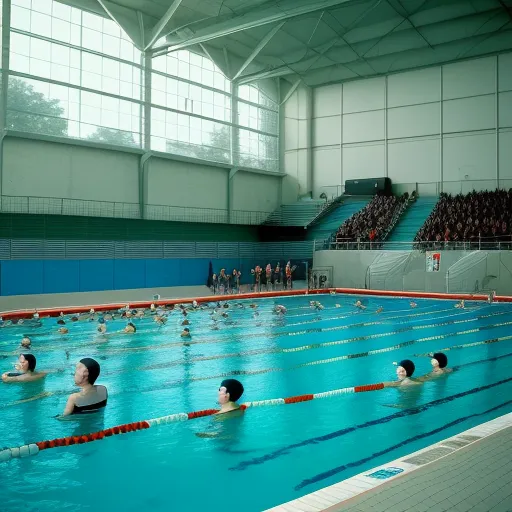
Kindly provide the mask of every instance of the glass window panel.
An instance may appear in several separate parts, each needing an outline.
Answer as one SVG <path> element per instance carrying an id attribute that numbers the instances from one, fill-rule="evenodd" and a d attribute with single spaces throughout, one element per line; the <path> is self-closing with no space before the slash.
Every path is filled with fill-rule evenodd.
<path id="1" fill-rule="evenodd" d="M 106 110 L 102 110 L 101 121 L 102 126 L 115 129 L 119 129 L 120 128 L 119 121 L 119 114 L 111 111 Z"/>
<path id="2" fill-rule="evenodd" d="M 169 108 L 177 109 L 178 107 L 178 97 L 174 94 L 167 94 L 166 97 L 167 100 L 166 105 Z"/>
<path id="3" fill-rule="evenodd" d="M 52 23 L 52 27 L 51 31 L 53 39 L 59 40 L 65 42 L 70 43 L 71 39 L 71 24 L 68 22 L 53 18 Z"/>
<path id="4" fill-rule="evenodd" d="M 178 84 L 177 80 L 171 78 L 167 78 L 166 81 L 166 89 L 167 93 L 177 94 L 178 92 Z"/>
<path id="5" fill-rule="evenodd" d="M 174 57 L 167 57 L 167 73 L 171 75 L 176 76 L 178 75 L 178 60 Z"/>
<path id="6" fill-rule="evenodd" d="M 30 74 L 40 77 L 45 78 L 51 78 L 50 67 L 48 63 L 40 60 L 31 58 L 30 61 Z"/>
<path id="7" fill-rule="evenodd" d="M 178 136 L 178 128 L 177 126 L 172 124 L 166 123 L 165 128 L 165 134 L 164 132 L 165 137 L 172 140 L 176 140 Z"/>
<path id="8" fill-rule="evenodd" d="M 168 111 L 166 112 L 165 113 L 165 122 L 168 124 L 176 126 L 178 123 L 178 114 L 174 112 L 170 112 Z"/>
<path id="9" fill-rule="evenodd" d="M 96 73 L 101 70 L 102 62 L 102 57 L 87 52 L 83 52 L 82 58 L 82 62 L 83 70 L 86 71 Z"/>
<path id="10" fill-rule="evenodd" d="M 102 80 L 102 90 L 111 94 L 114 94 L 119 95 L 119 80 L 114 79 L 107 77 L 103 77 Z"/>
<path id="11" fill-rule="evenodd" d="M 112 20 L 106 19 L 104 17 L 103 22 L 103 32 L 110 35 L 115 37 L 120 38 L 121 32 L 121 31 L 118 25 Z"/>
<path id="12" fill-rule="evenodd" d="M 151 66 L 152 64 L 152 69 L 165 73 L 166 71 L 167 59 L 168 58 L 164 55 L 152 59 Z"/>
<path id="13" fill-rule="evenodd" d="M 120 48 L 119 57 L 126 60 L 134 62 L 139 63 L 140 55 L 138 51 L 134 48 L 133 44 L 129 41 L 124 40 L 120 40 Z"/>
<path id="14" fill-rule="evenodd" d="M 12 5 L 15 6 L 15 5 L 28 8 L 29 10 L 31 6 L 31 0 L 12 0 Z"/>
<path id="15" fill-rule="evenodd" d="M 85 123 L 99 124 L 101 120 L 101 109 L 82 105 L 81 112 L 81 121 Z"/>
<path id="16" fill-rule="evenodd" d="M 102 109 L 105 109 L 115 111 L 119 111 L 120 107 L 120 101 L 119 99 L 113 98 L 106 96 L 102 96 L 101 101 Z"/>
<path id="17" fill-rule="evenodd" d="M 117 100 L 115 101 L 119 101 L 119 106 L 120 112 L 124 113 L 128 115 L 132 115 L 132 103 L 127 101 L 121 100 Z"/>
<path id="18" fill-rule="evenodd" d="M 54 80 L 69 83 L 69 79 L 70 69 L 69 67 L 60 65 L 58 64 L 53 64 L 52 62 L 51 67 L 51 79 Z"/>
<path id="19" fill-rule="evenodd" d="M 202 68 L 206 70 L 213 71 L 214 69 L 214 67 L 213 62 L 206 58 L 204 58 L 202 64 Z"/>
<path id="20" fill-rule="evenodd" d="M 214 109 L 213 105 L 205 103 L 203 103 L 202 106 L 202 111 L 204 116 L 207 117 L 214 117 Z"/>
<path id="21" fill-rule="evenodd" d="M 220 73 L 214 73 L 214 81 L 213 86 L 218 89 L 223 90 L 225 89 L 225 83 L 224 85 L 225 80 L 224 76 Z"/>
<path id="22" fill-rule="evenodd" d="M 214 75 L 211 71 L 205 70 L 203 68 L 202 78 L 202 82 L 203 84 L 208 86 L 213 87 L 214 85 L 213 77 Z"/>
<path id="23" fill-rule="evenodd" d="M 192 52 L 191 51 L 189 55 L 190 59 L 190 64 L 194 65 L 195 66 L 202 67 L 202 56 L 196 54 Z"/>
<path id="24" fill-rule="evenodd" d="M 190 128 L 194 130 L 199 130 L 199 132 L 202 128 L 202 120 L 198 118 L 192 117 L 190 117 Z"/>
<path id="25" fill-rule="evenodd" d="M 155 90 L 162 91 L 166 92 L 166 79 L 164 76 L 157 74 L 153 73 L 152 76 L 152 89 Z"/>
<path id="26" fill-rule="evenodd" d="M 190 80 L 194 81 L 198 83 L 201 83 L 201 68 L 193 65 L 191 65 L 190 68 Z"/>
<path id="27" fill-rule="evenodd" d="M 132 82 L 132 80 L 134 68 L 128 64 L 120 63 L 119 68 L 119 76 L 120 80 L 122 80 L 126 82 Z"/>
<path id="28" fill-rule="evenodd" d="M 57 64 L 70 67 L 70 51 L 67 47 L 60 45 L 52 44 L 51 51 L 51 61 Z"/>
<path id="29" fill-rule="evenodd" d="M 81 74 L 79 70 L 78 69 L 70 68 L 70 84 L 76 85 L 80 85 L 81 79 Z"/>
<path id="30" fill-rule="evenodd" d="M 120 63 L 116 61 L 111 59 L 103 58 L 102 67 L 102 74 L 108 77 L 118 79 L 120 78 Z"/>
<path id="31" fill-rule="evenodd" d="M 82 73 L 82 86 L 90 89 L 94 89 L 101 90 L 101 75 L 84 71 Z"/>
<path id="32" fill-rule="evenodd" d="M 54 18 L 58 18 L 62 20 L 70 22 L 71 20 L 71 16 L 72 8 L 59 2 L 55 1 L 52 6 L 52 13 Z"/>
<path id="33" fill-rule="evenodd" d="M 166 95 L 164 92 L 157 90 L 153 90 L 152 93 L 151 99 L 153 104 L 164 106 L 166 105 Z"/>
<path id="34" fill-rule="evenodd" d="M 41 12 L 42 13 L 51 15 L 52 13 L 52 0 L 37 0 L 32 2 L 32 9 L 35 11 Z"/>
<path id="35" fill-rule="evenodd" d="M 74 120 L 79 120 L 80 110 L 79 104 L 70 102 L 69 105 L 68 111 L 68 115 L 69 119 Z"/>
<path id="36" fill-rule="evenodd" d="M 81 46 L 81 30 L 79 26 L 73 25 L 72 26 L 70 43 L 73 45 L 77 46 Z"/>
<path id="37" fill-rule="evenodd" d="M 105 34 L 102 36 L 103 42 L 103 53 L 116 57 L 120 57 L 120 39 Z"/>
<path id="38" fill-rule="evenodd" d="M 30 56 L 37 59 L 46 61 L 50 61 L 52 44 L 49 42 L 37 39 L 38 38 L 31 38 L 30 52 Z"/>
<path id="39" fill-rule="evenodd" d="M 31 27 L 30 31 L 34 34 L 41 35 L 47 37 L 51 37 L 51 31 L 52 21 L 51 16 L 37 12 L 32 11 L 31 18 Z"/>
<path id="40" fill-rule="evenodd" d="M 82 46 L 85 48 L 100 52 L 102 51 L 102 38 L 101 33 L 84 27 L 82 30 Z"/>
<path id="41" fill-rule="evenodd" d="M 77 25 L 82 25 L 82 11 L 76 8 L 72 8 L 71 11 L 71 22 Z"/>
<path id="42" fill-rule="evenodd" d="M 133 85 L 130 83 L 125 82 L 120 80 L 119 85 L 119 94 L 122 96 L 128 97 L 132 97 L 137 100 L 136 94 L 135 96 L 133 89 Z"/>
<path id="43" fill-rule="evenodd" d="M 190 61 L 190 52 L 187 50 L 180 50 L 177 52 L 177 56 L 179 60 L 184 62 L 189 63 Z"/>
<path id="44" fill-rule="evenodd" d="M 81 91 L 81 97 L 82 105 L 86 105 L 94 107 L 101 107 L 101 98 L 102 97 L 97 94 L 85 91 Z"/>
<path id="45" fill-rule="evenodd" d="M 30 61 L 29 57 L 24 56 L 13 53 L 11 53 L 10 58 L 10 66 L 11 70 L 16 71 L 23 73 L 30 73 Z"/>
<path id="46" fill-rule="evenodd" d="M 189 126 L 189 121 L 190 119 L 188 115 L 180 114 L 178 114 L 177 117 L 177 124 L 180 126 L 188 128 Z"/>
<path id="47" fill-rule="evenodd" d="M 198 101 L 194 101 L 193 103 L 193 107 L 192 111 L 193 113 L 198 115 L 202 115 L 202 103 Z"/>
<path id="48" fill-rule="evenodd" d="M 69 49 L 70 59 L 70 66 L 77 69 L 80 69 L 81 61 L 81 51 L 73 49 Z"/>
<path id="49" fill-rule="evenodd" d="M 178 95 L 183 97 L 185 98 L 189 97 L 189 84 L 185 82 L 179 81 L 178 84 Z"/>
<path id="50" fill-rule="evenodd" d="M 189 64 L 180 60 L 178 63 L 178 76 L 182 78 L 189 79 Z"/>
<path id="51" fill-rule="evenodd" d="M 82 17 L 82 22 L 83 26 L 101 32 L 102 30 L 102 20 L 104 19 L 99 16 L 93 14 L 83 10 Z"/>
<path id="52" fill-rule="evenodd" d="M 15 28 L 29 32 L 31 23 L 31 11 L 27 9 L 13 5 L 11 8 L 11 27 Z"/>
<path id="53" fill-rule="evenodd" d="M 202 101 L 211 105 L 214 103 L 214 95 L 213 91 L 206 89 L 202 89 Z"/>
<path id="54" fill-rule="evenodd" d="M 30 55 L 30 37 L 20 34 L 15 33 L 11 33 L 10 40 L 10 46 L 12 51 L 18 54 L 28 56 Z"/>
<path id="55" fill-rule="evenodd" d="M 224 106 L 224 95 L 219 93 L 214 93 L 214 105 L 219 106 Z"/>

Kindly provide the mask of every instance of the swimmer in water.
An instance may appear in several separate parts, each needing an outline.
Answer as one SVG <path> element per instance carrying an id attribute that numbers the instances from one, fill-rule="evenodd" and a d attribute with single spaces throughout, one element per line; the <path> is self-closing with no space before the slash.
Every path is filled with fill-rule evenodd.
<path id="1" fill-rule="evenodd" d="M 466 301 L 462 300 L 454 306 L 455 308 L 460 309 L 465 309 L 465 302 Z"/>
<path id="2" fill-rule="evenodd" d="M 190 329 L 188 328 L 184 328 L 180 336 L 183 338 L 191 338 Z"/>
<path id="3" fill-rule="evenodd" d="M 383 307 L 381 306 L 379 306 L 379 307 L 376 311 L 377 314 L 379 314 L 383 311 Z"/>
<path id="4" fill-rule="evenodd" d="M 68 328 L 64 327 L 60 327 L 58 330 L 58 333 L 61 334 L 68 334 L 69 332 Z"/>
<path id="5" fill-rule="evenodd" d="M 190 325 L 190 324 L 189 320 L 185 318 L 181 323 L 182 326 L 186 325 Z"/>
<path id="6" fill-rule="evenodd" d="M 98 323 L 97 332 L 101 334 L 105 334 L 107 332 L 107 328 L 106 324 L 105 319 L 104 317 L 100 317 L 98 320 Z"/>
<path id="7" fill-rule="evenodd" d="M 156 314 L 154 317 L 154 322 L 158 324 L 159 326 L 163 326 L 167 322 L 167 318 L 164 316 L 160 314 Z"/>
<path id="8" fill-rule="evenodd" d="M 61 318 L 59 318 L 59 320 L 57 322 L 58 325 L 65 325 L 66 321 Z"/>
<path id="9" fill-rule="evenodd" d="M 124 333 L 136 333 L 136 329 L 135 325 L 131 322 L 129 322 L 123 330 Z"/>
<path id="10" fill-rule="evenodd" d="M 286 314 L 287 310 L 285 306 L 281 305 L 276 305 L 274 312 L 279 315 L 283 315 Z"/>
<path id="11" fill-rule="evenodd" d="M 417 305 L 414 301 L 410 301 L 410 307 L 412 308 L 416 308 L 417 306 Z"/>
<path id="12" fill-rule="evenodd" d="M 396 372 L 398 379 L 397 381 L 389 382 L 385 382 L 383 387 L 395 387 L 417 385 L 422 383 L 411 378 L 415 370 L 415 365 L 411 360 L 405 359 L 398 363 Z"/>
<path id="13" fill-rule="evenodd" d="M 215 414 L 223 414 L 238 410 L 240 407 L 237 402 L 241 397 L 243 395 L 244 389 L 243 385 L 237 379 L 226 379 L 221 382 L 218 393 L 218 402 L 221 406 L 219 412 Z"/>
<path id="14" fill-rule="evenodd" d="M 359 309 L 364 310 L 366 309 L 366 305 L 365 307 L 359 299 L 354 305 L 355 307 Z"/>
<path id="15" fill-rule="evenodd" d="M 107 387 L 100 385 L 94 385 L 100 373 L 100 365 L 94 359 L 88 358 L 83 358 L 76 366 L 74 378 L 75 384 L 81 388 L 80 392 L 74 393 L 69 397 L 62 416 L 76 415 L 96 412 L 103 408 L 107 405 L 108 395 Z"/>
<path id="16" fill-rule="evenodd" d="M 453 372 L 453 369 L 447 368 L 448 362 L 448 357 L 443 353 L 439 352 L 431 354 L 431 359 L 432 371 L 421 377 L 417 380 L 424 381 L 431 380 L 442 375 L 447 374 Z"/>
<path id="17" fill-rule="evenodd" d="M 16 365 L 16 372 L 7 372 L 2 375 L 2 381 L 5 383 L 21 383 L 37 381 L 45 377 L 48 373 L 44 372 L 36 372 L 35 370 L 37 361 L 34 355 L 26 353 L 20 355 L 18 362 Z"/>
<path id="18" fill-rule="evenodd" d="M 31 339 L 27 336 L 26 336 L 21 340 L 20 349 L 30 351 L 32 347 L 31 346 Z"/>

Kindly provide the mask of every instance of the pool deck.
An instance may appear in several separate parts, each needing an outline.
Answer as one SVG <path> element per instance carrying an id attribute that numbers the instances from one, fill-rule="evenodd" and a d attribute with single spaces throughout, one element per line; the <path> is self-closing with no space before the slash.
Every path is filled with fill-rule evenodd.
<path id="1" fill-rule="evenodd" d="M 407 511 L 422 512 L 431 511 L 470 512 L 512 512 L 512 412 L 411 454 L 295 500 L 273 508 L 266 512 L 403 512 Z"/>
<path id="2" fill-rule="evenodd" d="M 0 312 L 24 309 L 82 306 L 115 303 L 126 303 L 140 301 L 151 301 L 155 295 L 160 295 L 161 299 L 194 298 L 198 297 L 213 296 L 211 290 L 206 286 L 185 286 L 181 287 L 169 287 L 102 291 L 69 293 L 4 296 L 0 296 Z M 306 289 L 305 281 L 294 281 L 294 289 Z"/>

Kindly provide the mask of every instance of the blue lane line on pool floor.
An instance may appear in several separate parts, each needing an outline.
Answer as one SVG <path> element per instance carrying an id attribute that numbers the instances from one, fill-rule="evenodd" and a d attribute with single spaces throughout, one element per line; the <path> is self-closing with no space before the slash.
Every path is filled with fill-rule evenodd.
<path id="1" fill-rule="evenodd" d="M 303 488 L 328 478 L 344 471 L 347 469 L 359 466 L 368 462 L 380 456 L 384 455 L 418 440 L 423 439 L 441 432 L 467 420 L 483 416 L 496 411 L 504 407 L 512 404 L 512 399 L 505 402 L 480 413 L 476 413 L 461 417 L 440 427 L 424 433 L 416 435 L 401 442 L 384 449 L 369 456 L 347 464 L 339 466 L 304 480 L 295 486 L 295 490 L 299 490 Z"/>
<path id="2" fill-rule="evenodd" d="M 288 455 L 291 450 L 309 445 L 317 444 L 321 442 L 332 440 L 360 429 L 363 429 L 392 421 L 392 420 L 417 414 L 426 411 L 435 406 L 442 405 L 466 396 L 470 395 L 496 387 L 512 381 L 512 377 L 494 383 L 472 389 L 429 402 L 420 406 L 413 407 L 375 420 L 371 420 L 361 424 L 345 428 L 326 434 L 307 439 L 281 448 L 261 457 L 254 458 L 247 461 L 243 461 L 236 466 L 229 468 L 230 470 L 237 471 L 245 470 L 249 466 L 262 464 L 266 462 L 277 458 L 284 455 Z"/>

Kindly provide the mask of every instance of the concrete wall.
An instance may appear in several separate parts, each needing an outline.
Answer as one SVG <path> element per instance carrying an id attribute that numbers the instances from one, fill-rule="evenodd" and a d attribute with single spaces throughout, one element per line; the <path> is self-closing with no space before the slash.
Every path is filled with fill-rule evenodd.
<path id="1" fill-rule="evenodd" d="M 134 207 L 128 217 L 138 216 L 139 190 L 139 163 L 142 155 L 138 152 L 126 152 L 44 140 L 7 137 L 4 141 L 1 192 L 3 196 L 28 197 L 131 203 Z M 192 208 L 205 208 L 228 211 L 228 179 L 230 169 L 201 163 L 186 162 L 152 156 L 147 163 L 144 204 Z M 282 177 L 239 170 L 234 176 L 231 184 L 233 191 L 232 209 L 256 212 L 271 212 L 281 205 Z M 33 213 L 60 213 L 59 208 L 49 209 L 48 201 L 31 201 L 29 211 Z M 27 212 L 16 208 L 16 199 L 9 199 L 10 211 Z M 20 203 L 27 204 L 20 199 Z"/>
<path id="2" fill-rule="evenodd" d="M 140 156 L 136 154 L 34 140 L 8 137 L 4 141 L 3 173 L 2 178 L 2 194 L 9 196 L 52 197 L 58 198 L 138 203 L 138 164 Z"/>
<path id="3" fill-rule="evenodd" d="M 510 181 L 501 184 L 507 187 L 512 187 L 512 53 L 509 53 L 380 77 L 320 87 L 313 90 L 312 144 L 313 178 L 313 190 L 316 198 L 327 186 L 342 185 L 349 179 L 388 176 L 394 183 L 408 183 L 443 182 L 443 191 L 456 192 L 480 188 L 495 187 L 497 179 Z M 296 141 L 295 126 L 284 126 L 291 129 L 291 135 L 284 134 L 287 140 Z M 419 189 L 425 193 L 436 193 L 436 188 L 425 186 Z M 480 183 L 468 183 L 472 180 L 485 180 Z"/>
<path id="4" fill-rule="evenodd" d="M 377 289 L 401 291 L 456 292 L 497 291 L 498 294 L 512 295 L 512 251 L 441 251 L 440 272 L 427 272 L 426 253 L 415 251 L 340 251 L 319 251 L 314 254 L 313 268 L 333 268 L 333 287 L 343 287 Z"/>
<path id="5" fill-rule="evenodd" d="M 299 86 L 287 100 L 281 108 L 281 135 L 282 141 L 281 148 L 283 152 L 283 171 L 288 175 L 283 182 L 284 187 L 283 202 L 288 203 L 295 202 L 298 196 L 310 193 L 312 185 L 311 139 L 312 90 L 305 86 Z"/>

